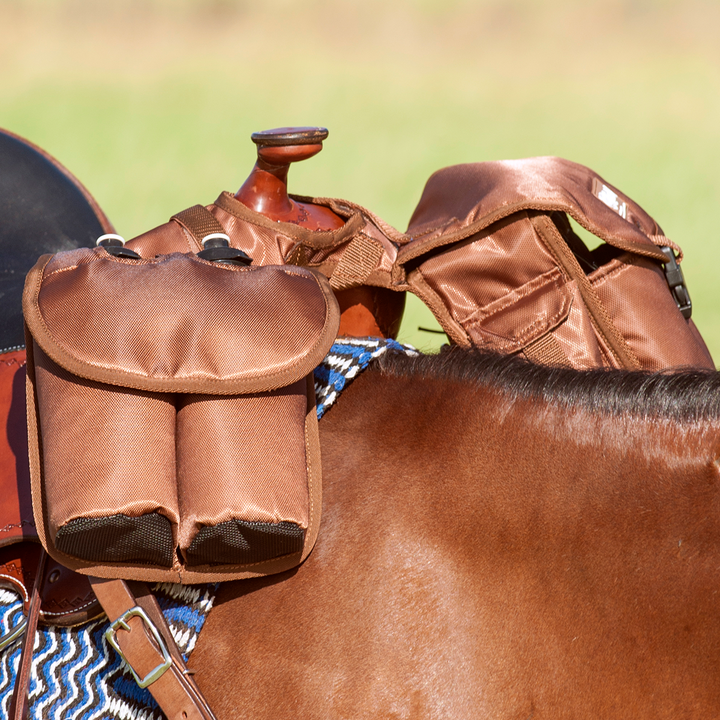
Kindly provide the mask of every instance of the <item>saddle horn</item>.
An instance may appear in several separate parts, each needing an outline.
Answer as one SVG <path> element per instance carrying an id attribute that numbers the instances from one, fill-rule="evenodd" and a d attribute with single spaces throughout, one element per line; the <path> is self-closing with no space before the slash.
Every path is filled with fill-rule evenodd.
<path id="1" fill-rule="evenodd" d="M 336 231 L 347 222 L 328 207 L 290 197 L 287 190 L 287 180 L 290 164 L 311 158 L 320 152 L 329 133 L 325 127 L 283 127 L 252 133 L 251 139 L 257 146 L 257 160 L 251 172 L 234 197 L 249 208 L 275 221 L 289 222 L 312 231 Z M 405 302 L 404 294 L 385 288 L 366 285 L 358 285 L 347 289 L 337 290 L 335 294 L 341 309 L 340 335 L 359 336 L 395 337 L 399 329 Z"/>
<path id="2" fill-rule="evenodd" d="M 319 127 L 285 127 L 252 133 L 251 139 L 257 146 L 257 160 L 250 174 L 235 196 L 243 204 L 273 220 L 293 223 L 311 230 L 334 230 L 343 226 L 344 220 L 326 207 L 290 199 L 287 190 L 287 178 L 290 165 L 313 157 L 322 150 L 322 143 L 328 136 L 328 129 Z"/>

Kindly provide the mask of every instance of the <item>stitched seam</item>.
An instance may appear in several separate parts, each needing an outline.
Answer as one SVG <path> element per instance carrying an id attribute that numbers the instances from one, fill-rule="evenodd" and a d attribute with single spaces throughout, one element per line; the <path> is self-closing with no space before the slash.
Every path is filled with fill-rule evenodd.
<path id="1" fill-rule="evenodd" d="M 482 321 L 472 321 L 467 323 L 468 328 L 478 328 L 483 335 L 490 335 L 501 338 L 506 341 L 503 346 L 508 345 L 513 345 L 519 343 L 523 343 L 528 337 L 533 335 L 538 328 L 552 329 L 564 315 L 567 303 L 564 303 L 562 310 L 549 317 L 545 322 L 541 319 L 536 320 L 523 331 L 513 338 L 507 338 L 504 336 L 498 335 L 489 330 L 483 330 L 482 325 Z"/>
<path id="2" fill-rule="evenodd" d="M 529 290 L 525 292 L 516 294 L 512 291 L 507 295 L 513 295 L 505 303 L 488 313 L 482 315 L 482 320 L 493 317 L 496 314 L 505 310 L 510 306 L 517 303 L 517 301 L 526 298 L 538 290 L 547 286 L 555 286 L 556 290 L 566 284 L 561 282 L 562 278 L 557 275 L 561 274 L 556 270 L 552 270 L 543 275 L 552 275 L 552 277 L 545 277 L 541 276 L 527 283 L 525 287 L 529 286 Z M 470 320 L 469 322 L 482 322 Z M 482 307 L 478 310 L 482 313 Z M 566 299 L 563 304 L 566 304 Z"/>
<path id="3" fill-rule="evenodd" d="M 26 361 L 20 361 L 16 358 L 11 360 L 7 360 L 0 358 L 0 364 L 7 366 L 5 367 L 15 366 L 19 368 L 26 366 Z M 23 345 L 22 347 L 17 347 L 18 350 L 25 349 Z"/>
<path id="4" fill-rule="evenodd" d="M 13 529 L 21 528 L 28 525 L 35 527 L 35 523 L 33 521 L 25 520 L 21 520 L 21 522 L 17 524 L 8 524 L 1 528 L 0 529 L 0 533 L 4 533 L 9 531 Z"/>
<path id="5" fill-rule="evenodd" d="M 425 248 L 419 248 L 413 253 L 409 252 L 402 259 L 403 264 L 437 248 L 463 240 L 488 228 L 495 223 L 521 211 L 533 210 L 546 213 L 556 210 L 564 212 L 572 217 L 583 227 L 597 237 L 604 239 L 595 231 L 603 228 L 590 227 L 580 215 L 569 210 L 566 205 L 560 205 L 553 201 L 547 200 L 545 205 L 541 198 L 539 202 L 522 202 L 505 206 L 501 205 L 498 209 L 489 213 L 482 218 L 474 221 L 464 227 L 457 230 L 456 234 L 451 233 L 446 237 L 441 236 L 429 239 Z M 648 238 L 649 246 L 646 248 L 635 241 L 629 241 L 610 235 L 606 235 L 615 242 L 607 243 L 627 251 L 656 259 L 660 259 L 654 251 L 657 246 Z M 644 236 L 648 237 L 643 231 L 638 229 Z M 403 246 L 409 249 L 412 245 Z"/>
<path id="6" fill-rule="evenodd" d="M 87 607 L 94 605 L 99 602 L 97 600 L 93 600 L 85 603 L 79 606 L 74 607 L 71 609 L 59 612 L 46 611 L 41 609 L 42 614 L 45 618 L 51 616 L 56 617 L 73 614 Z"/>

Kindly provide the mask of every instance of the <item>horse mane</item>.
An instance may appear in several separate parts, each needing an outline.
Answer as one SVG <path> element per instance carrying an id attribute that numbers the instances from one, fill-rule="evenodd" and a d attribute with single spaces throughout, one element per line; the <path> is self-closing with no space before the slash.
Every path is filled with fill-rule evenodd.
<path id="1" fill-rule="evenodd" d="M 595 369 L 586 371 L 538 365 L 519 357 L 503 355 L 481 350 L 447 346 L 439 353 L 412 357 L 399 353 L 388 353 L 379 363 L 379 371 L 396 376 L 420 379 L 451 380 L 478 386 L 494 386 L 512 398 L 539 398 L 555 404 L 617 415 L 626 414 L 684 422 L 720 419 L 720 372 L 696 369 L 656 372 Z"/>

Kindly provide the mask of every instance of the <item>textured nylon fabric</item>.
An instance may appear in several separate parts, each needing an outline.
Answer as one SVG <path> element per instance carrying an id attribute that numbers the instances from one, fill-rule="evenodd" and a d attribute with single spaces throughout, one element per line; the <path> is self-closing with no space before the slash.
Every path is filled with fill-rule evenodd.
<path id="1" fill-rule="evenodd" d="M 50 540 L 54 540 L 59 528 L 75 518 L 108 516 L 120 514 L 135 517 L 148 513 L 159 512 L 177 526 L 179 516 L 175 472 L 175 406 L 173 396 L 117 388 L 75 378 L 54 363 L 35 345 L 34 355 L 41 442 L 46 520 Z"/>
<path id="2" fill-rule="evenodd" d="M 704 342 L 698 342 L 689 324 L 677 310 L 676 303 L 667 288 L 667 282 L 661 269 L 652 261 L 626 254 L 608 264 L 591 275 L 590 279 L 597 293 L 616 325 L 645 367 L 654 370 L 686 366 L 714 368 L 714 364 Z"/>
<path id="3" fill-rule="evenodd" d="M 525 213 L 521 212 L 510 219 L 499 222 L 490 229 L 425 260 L 420 268 L 424 281 L 465 331 L 473 344 L 503 352 L 516 352 L 560 323 L 569 314 L 571 295 L 565 287 L 566 281 L 549 252 L 540 242 Z"/>
<path id="4" fill-rule="evenodd" d="M 226 548 L 222 555 L 233 563 L 258 562 L 277 557 L 276 550 L 289 547 L 285 523 L 293 524 L 304 540 L 313 510 L 308 484 L 309 461 L 307 456 L 308 384 L 305 378 L 277 391 L 238 396 L 164 395 L 118 388 L 75 378 L 51 361 L 35 346 L 35 381 L 38 396 L 43 505 L 50 544 L 66 556 L 88 562 L 180 568 L 191 546 L 195 566 L 216 546 Z M 235 520 L 265 525 L 264 529 L 244 535 L 260 545 L 238 550 L 237 526 L 227 523 Z M 209 528 L 222 525 L 225 529 L 210 533 Z M 195 539 L 204 530 L 204 543 Z M 280 539 L 271 539 L 277 527 Z"/>
<path id="5" fill-rule="evenodd" d="M 601 367 L 614 367 L 611 354 L 605 350 L 593 326 L 579 290 L 575 281 L 569 281 L 566 288 L 572 293 L 571 304 L 567 319 L 551 332 L 563 350 L 572 367 L 582 370 Z"/>
<path id="6" fill-rule="evenodd" d="M 182 398 L 177 417 L 177 477 L 181 519 L 179 544 L 182 551 L 190 546 L 199 529 L 237 518 L 250 522 L 276 523 L 286 521 L 307 529 L 309 520 L 309 500 L 306 473 L 304 422 L 308 404 L 306 384 L 304 380 L 272 393 L 228 397 L 188 396 Z"/>
<path id="7" fill-rule="evenodd" d="M 538 276 L 556 268 L 556 263 L 548 251 L 539 241 L 525 214 L 521 213 L 513 218 L 497 223 L 489 230 L 480 233 L 424 261 L 421 268 L 424 279 L 452 309 L 452 314 L 461 324 L 476 316 L 479 309 L 503 297 L 515 289 L 535 280 Z"/>
<path id="8" fill-rule="evenodd" d="M 322 356 L 322 347 L 313 363 L 306 357 L 317 344 L 331 314 L 326 295 L 319 291 L 319 280 L 305 269 L 285 267 L 243 268 L 209 263 L 192 256 L 176 254 L 145 261 L 122 260 L 109 255 L 101 248 L 74 253 L 71 266 L 63 256 L 50 261 L 44 271 L 35 306 L 26 298 L 27 322 L 41 345 L 56 347 L 79 363 L 111 375 L 176 381 L 165 389 L 176 389 L 178 381 L 219 381 L 270 378 L 304 363 L 309 373 Z"/>

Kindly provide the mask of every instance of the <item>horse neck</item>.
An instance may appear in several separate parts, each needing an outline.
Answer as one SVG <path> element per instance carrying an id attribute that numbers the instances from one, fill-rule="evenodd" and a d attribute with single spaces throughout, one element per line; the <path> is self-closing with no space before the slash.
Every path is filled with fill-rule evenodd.
<path id="1" fill-rule="evenodd" d="M 720 508 L 718 504 L 720 424 L 716 419 L 684 424 L 656 418 L 594 413 L 580 407 L 572 408 L 537 399 L 512 399 L 500 388 L 453 381 L 386 376 L 376 371 L 359 378 L 321 424 L 325 471 L 328 478 L 355 476 L 360 468 L 379 476 L 377 491 L 392 501 L 400 492 L 398 479 L 407 479 L 402 502 L 414 504 L 420 517 L 434 518 L 442 507 L 452 507 L 446 522 L 466 508 L 493 516 L 519 544 L 535 533 L 557 543 L 562 536 L 593 537 L 613 536 L 619 546 L 650 534 L 675 542 L 703 527 L 720 538 Z"/>

